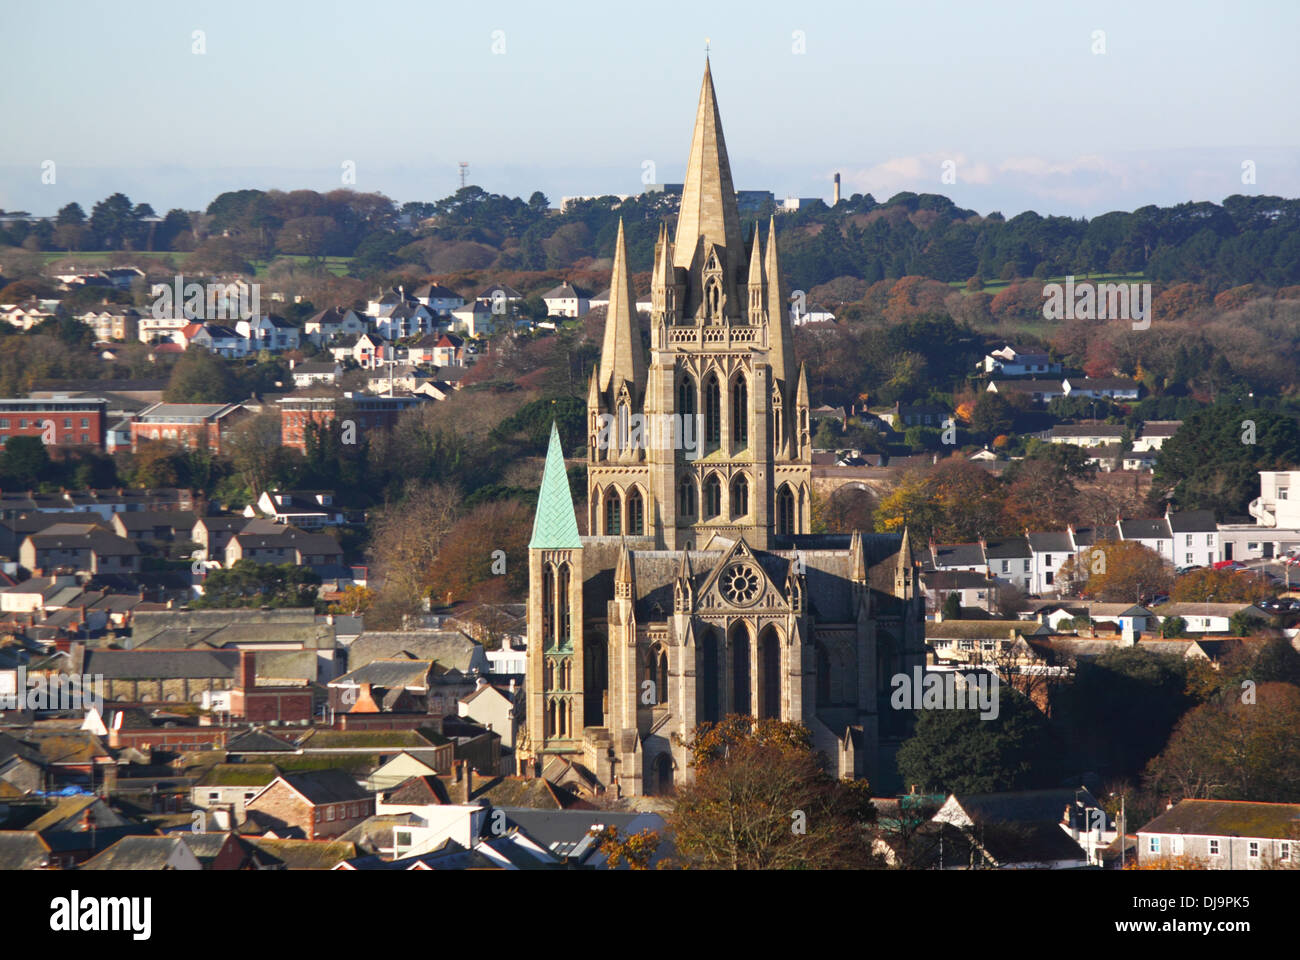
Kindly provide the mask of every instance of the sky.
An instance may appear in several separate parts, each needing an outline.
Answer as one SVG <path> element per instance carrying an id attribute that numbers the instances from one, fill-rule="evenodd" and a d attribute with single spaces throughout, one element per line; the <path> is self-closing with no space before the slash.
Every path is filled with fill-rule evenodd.
<path id="1" fill-rule="evenodd" d="M 203 209 L 220 191 L 246 188 L 380 191 L 399 202 L 440 199 L 459 187 L 459 162 L 468 162 L 468 181 L 489 191 L 526 197 L 541 189 L 556 206 L 562 196 L 641 192 L 644 181 L 681 182 L 708 43 L 735 186 L 830 200 L 834 172 L 842 173 L 844 195 L 869 192 L 881 201 L 901 190 L 941 193 L 974 210 L 1093 216 L 1112 210 L 1224 198 L 1235 193 L 1300 196 L 1300 114 L 1295 103 L 1300 1 L 1201 2 L 1197 0 L 934 2 L 559 3 L 446 3 L 441 0 L 200 0 L 0 0 L 8 41 L 0 66 L 0 208 L 48 215 L 74 199 L 85 208 L 116 190 L 156 209 Z"/>

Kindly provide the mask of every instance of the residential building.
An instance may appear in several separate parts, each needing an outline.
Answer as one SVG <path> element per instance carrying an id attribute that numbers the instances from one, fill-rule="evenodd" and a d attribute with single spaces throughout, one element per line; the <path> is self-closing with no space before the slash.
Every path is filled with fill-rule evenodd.
<path id="1" fill-rule="evenodd" d="M 337 383 L 343 372 L 342 365 L 336 361 L 304 361 L 297 363 L 290 361 L 291 376 L 296 387 L 309 387 L 320 384 L 325 385 L 333 385 Z"/>
<path id="2" fill-rule="evenodd" d="M 1159 451 L 1167 440 L 1174 435 L 1182 424 L 1181 420 L 1159 421 L 1143 421 L 1140 427 L 1137 437 L 1133 439 L 1132 450 L 1137 453 Z"/>
<path id="3" fill-rule="evenodd" d="M 1052 361 L 1046 351 L 1024 351 L 1009 344 L 991 352 L 983 358 L 981 365 L 983 373 L 996 374 L 1008 377 L 1019 376 L 1036 376 L 1058 374 L 1062 373 L 1062 365 L 1058 362 Z"/>
<path id="4" fill-rule="evenodd" d="M 300 832 L 304 839 L 313 840 L 337 837 L 374 814 L 374 796 L 359 785 L 351 775 L 340 769 L 331 768 L 317 771 L 281 774 L 249 800 L 245 801 L 245 814 L 260 826 L 264 826 L 283 838 L 290 832 Z"/>
<path id="5" fill-rule="evenodd" d="M 590 293 L 566 282 L 553 288 L 542 295 L 549 317 L 577 317 L 584 316 L 590 308 Z M 634 298 L 629 298 L 629 308 L 634 306 Z"/>
<path id="6" fill-rule="evenodd" d="M 1000 393 L 1004 395 L 1015 393 L 1030 396 L 1036 403 L 1045 403 L 1052 399 L 1065 396 L 1067 392 L 1061 380 L 1041 379 L 1027 379 L 1023 380 L 998 380 L 990 381 L 986 389 L 990 392 Z"/>
<path id="7" fill-rule="evenodd" d="M 206 449 L 216 455 L 222 454 L 224 438 L 230 430 L 249 414 L 243 404 L 207 404 L 167 403 L 163 402 L 146 407 L 131 424 L 131 443 L 133 452 L 138 450 L 141 441 L 169 441 L 190 449 Z"/>
<path id="8" fill-rule="evenodd" d="M 1293 869 L 1300 850 L 1300 804 L 1188 799 L 1183 799 L 1138 829 L 1138 864 L 1159 866 L 1178 858 L 1185 858 L 1211 870 Z"/>
<path id="9" fill-rule="evenodd" d="M 1118 400 L 1137 400 L 1140 394 L 1141 384 L 1129 378 L 1117 377 L 1105 377 L 1103 378 L 1079 378 L 1065 379 L 1062 384 L 1066 396 Z"/>
<path id="10" fill-rule="evenodd" d="M 60 523 L 27 537 L 20 548 L 19 559 L 21 566 L 34 574 L 68 568 L 78 572 L 98 575 L 109 574 L 131 574 L 140 571 L 140 550 L 134 542 L 116 535 L 95 523 Z"/>
<path id="11" fill-rule="evenodd" d="M 1089 448 L 1118 443 L 1122 441 L 1124 430 L 1123 426 L 1094 421 L 1084 423 L 1055 425 L 1043 438 L 1048 443 L 1069 444 L 1085 448 Z"/>

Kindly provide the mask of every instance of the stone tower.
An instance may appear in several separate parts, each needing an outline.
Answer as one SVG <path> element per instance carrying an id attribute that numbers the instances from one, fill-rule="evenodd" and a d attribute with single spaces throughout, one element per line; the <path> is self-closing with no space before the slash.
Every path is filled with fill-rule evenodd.
<path id="1" fill-rule="evenodd" d="M 808 428 L 808 393 L 804 371 L 795 367 L 789 310 L 782 289 L 774 219 L 769 226 L 764 254 L 758 223 L 743 242 L 736 200 L 710 69 L 706 65 L 674 238 L 662 224 L 655 250 L 651 295 L 649 370 L 644 365 L 622 224 L 619 228 L 601 360 L 589 386 L 589 530 L 598 535 L 652 536 L 660 548 L 704 547 L 714 536 L 743 537 L 753 547 L 765 549 L 775 536 L 810 532 L 811 440 Z"/>

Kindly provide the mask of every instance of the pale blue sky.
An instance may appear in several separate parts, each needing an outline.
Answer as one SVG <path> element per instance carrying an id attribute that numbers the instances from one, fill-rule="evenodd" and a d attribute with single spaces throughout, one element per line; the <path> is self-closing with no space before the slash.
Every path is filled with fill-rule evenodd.
<path id="1" fill-rule="evenodd" d="M 203 207 L 221 190 L 245 187 L 330 190 L 341 185 L 341 163 L 356 162 L 356 190 L 379 190 L 399 201 L 445 197 L 458 186 L 457 161 L 470 162 L 470 180 L 489 190 L 527 196 L 638 192 L 646 159 L 662 182 L 682 179 L 707 38 L 737 187 L 829 198 L 831 173 L 842 172 L 846 193 L 871 191 L 880 200 L 902 189 L 945 193 L 964 206 L 1013 214 L 1024 209 L 1079 215 L 1250 192 L 1300 196 L 1300 126 L 1295 103 L 1299 2 L 934 2 L 829 4 L 812 2 L 498 4 L 355 0 L 186 2 L 182 0 L 0 0 L 8 43 L 0 70 L 0 207 L 50 213 L 73 199 L 86 206 L 117 189 L 158 209 Z M 956 184 L 940 182 L 943 160 L 956 163 Z M 44 160 L 56 161 L 56 183 L 40 182 Z M 1105 30 L 1105 55 L 1092 54 L 1093 30 Z M 1241 183 L 1245 160 L 1255 162 L 1257 184 Z M 192 53 L 194 30 L 205 31 L 206 54 Z M 493 33 L 503 31 L 505 53 L 493 54 Z M 795 54 L 794 31 L 803 31 L 806 53 Z"/>

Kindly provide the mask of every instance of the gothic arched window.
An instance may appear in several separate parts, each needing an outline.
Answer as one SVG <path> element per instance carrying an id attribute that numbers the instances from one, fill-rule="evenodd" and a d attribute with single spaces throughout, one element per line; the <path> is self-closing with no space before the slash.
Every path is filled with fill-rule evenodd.
<path id="1" fill-rule="evenodd" d="M 619 535 L 621 531 L 621 501 L 618 491 L 612 487 L 606 492 L 604 535 Z"/>
<path id="2" fill-rule="evenodd" d="M 744 446 L 748 441 L 748 417 L 749 407 L 747 385 L 744 375 L 737 377 L 732 389 L 731 436 L 733 443 Z"/>
<path id="3" fill-rule="evenodd" d="M 558 616 L 556 626 L 556 646 L 564 646 L 568 644 L 571 633 L 570 582 L 570 570 L 567 562 L 559 566 L 556 591 Z"/>
<path id="4" fill-rule="evenodd" d="M 634 488 L 629 492 L 627 499 L 627 525 L 629 534 L 635 536 L 643 535 L 645 531 L 644 524 L 644 502 L 638 489 Z"/>
<path id="5" fill-rule="evenodd" d="M 703 493 L 704 505 L 704 517 L 710 519 L 719 516 L 722 511 L 721 497 L 722 493 L 721 483 L 716 474 L 711 474 L 705 481 Z"/>
<path id="6" fill-rule="evenodd" d="M 679 383 L 678 390 L 677 412 L 683 417 L 694 416 L 696 412 L 696 387 L 693 378 L 689 375 L 685 375 Z"/>
<path id="7" fill-rule="evenodd" d="M 794 495 L 788 485 L 783 485 L 779 490 L 777 496 L 777 507 L 778 533 L 785 535 L 795 534 L 795 500 Z"/>
<path id="8" fill-rule="evenodd" d="M 696 489 L 694 481 L 688 476 L 681 480 L 678 487 L 678 506 L 680 514 L 690 517 L 695 516 L 697 508 L 696 501 Z"/>
<path id="9" fill-rule="evenodd" d="M 554 575 L 552 566 L 548 563 L 544 565 L 542 583 L 542 642 L 544 647 L 552 643 L 554 627 Z"/>
<path id="10" fill-rule="evenodd" d="M 721 439 L 720 388 L 716 374 L 710 374 L 705 383 L 704 389 L 705 443 L 719 443 Z"/>
<path id="11" fill-rule="evenodd" d="M 740 474 L 733 481 L 731 485 L 731 494 L 730 501 L 732 518 L 736 519 L 746 516 L 749 512 L 749 485 L 745 474 Z"/>

